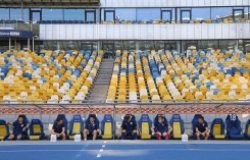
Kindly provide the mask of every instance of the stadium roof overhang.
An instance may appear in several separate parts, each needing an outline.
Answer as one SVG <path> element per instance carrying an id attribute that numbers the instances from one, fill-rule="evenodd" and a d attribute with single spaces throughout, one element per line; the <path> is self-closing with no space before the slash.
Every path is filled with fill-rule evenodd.
<path id="1" fill-rule="evenodd" d="M 100 3 L 100 0 L 0 0 L 0 7 L 4 7 L 17 8 L 21 7 L 32 8 L 30 7 L 39 8 L 78 8 L 94 8 L 99 7 Z"/>

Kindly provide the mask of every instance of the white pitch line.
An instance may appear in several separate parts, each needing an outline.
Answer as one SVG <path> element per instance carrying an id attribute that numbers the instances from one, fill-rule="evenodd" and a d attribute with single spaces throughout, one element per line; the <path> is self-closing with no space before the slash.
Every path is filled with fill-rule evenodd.
<path id="1" fill-rule="evenodd" d="M 97 156 L 97 158 L 101 158 L 101 154 L 97 154 L 96 158 Z"/>
<path id="2" fill-rule="evenodd" d="M 101 150 L 100 148 L 98 155 L 97 153 L 97 158 L 101 158 L 103 151 L 104 153 L 104 148 L 107 146 L 105 144 L 108 142 L 106 141 L 102 142 L 104 143 L 101 147 Z"/>
<path id="3" fill-rule="evenodd" d="M 97 151 L 95 150 L 0 150 L 0 153 L 8 153 L 23 152 L 86 152 Z"/>
<path id="4" fill-rule="evenodd" d="M 139 150 L 146 151 L 179 151 L 190 151 L 197 152 L 195 151 L 206 152 L 250 152 L 250 149 L 197 149 L 193 148 L 187 149 L 177 149 L 171 148 L 173 149 L 138 149 L 134 150 L 126 149 L 118 149 L 105 150 L 108 151 L 124 151 L 128 152 L 133 151 L 141 151 Z M 90 150 L 0 150 L 0 153 L 8 153 L 25 152 L 94 152 L 97 150 L 92 149 Z M 102 149 L 99 150 L 99 151 L 100 152 Z M 104 148 L 103 151 L 101 152 L 104 152 Z"/>

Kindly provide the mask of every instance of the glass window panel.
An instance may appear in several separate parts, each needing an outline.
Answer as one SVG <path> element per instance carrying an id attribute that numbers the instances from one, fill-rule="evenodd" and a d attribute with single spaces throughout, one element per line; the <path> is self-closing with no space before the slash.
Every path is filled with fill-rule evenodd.
<path id="1" fill-rule="evenodd" d="M 22 16 L 22 10 L 20 9 L 10 9 L 10 19 L 13 20 L 22 20 L 23 19 Z"/>
<path id="2" fill-rule="evenodd" d="M 41 12 L 31 12 L 32 16 L 32 21 L 40 21 L 41 19 Z"/>
<path id="3" fill-rule="evenodd" d="M 234 21 L 237 22 L 241 22 L 243 20 L 244 16 L 244 9 L 234 9 L 233 12 Z"/>
<path id="4" fill-rule="evenodd" d="M 167 21 L 172 21 L 172 16 L 171 18 L 172 14 L 172 11 L 170 10 L 162 10 L 162 20 Z"/>
<path id="5" fill-rule="evenodd" d="M 189 11 L 182 11 L 182 20 L 191 20 L 191 15 Z"/>
<path id="6" fill-rule="evenodd" d="M 3 20 L 9 20 L 9 9 L 1 8 L 0 9 L 0 19 Z"/>
<path id="7" fill-rule="evenodd" d="M 248 14 L 248 19 L 250 19 L 250 7 L 249 7 L 247 12 Z"/>
<path id="8" fill-rule="evenodd" d="M 63 9 L 43 9 L 42 12 L 42 19 L 45 20 L 63 20 Z"/>
<path id="9" fill-rule="evenodd" d="M 198 44 L 198 48 L 201 49 L 206 49 L 210 48 L 217 49 L 218 47 L 218 41 L 207 41 L 203 40 L 205 41 L 199 41 Z"/>
<path id="10" fill-rule="evenodd" d="M 180 18 L 181 22 L 184 23 L 189 23 L 191 19 L 191 15 L 192 17 L 191 13 L 191 9 L 182 9 L 184 10 L 180 10 L 180 12 L 179 12 L 181 17 Z"/>
<path id="11" fill-rule="evenodd" d="M 28 21 L 29 19 L 29 9 L 23 9 L 23 16 L 22 18 L 24 21 Z"/>
<path id="12" fill-rule="evenodd" d="M 95 11 L 85 11 L 86 15 L 86 21 L 89 22 L 95 22 Z"/>
<path id="13" fill-rule="evenodd" d="M 124 41 L 123 44 L 123 49 L 128 50 L 135 50 L 136 48 L 136 42 L 134 41 Z"/>
<path id="14" fill-rule="evenodd" d="M 161 13 L 159 12 L 162 11 L 158 8 L 150 9 L 152 8 L 148 8 L 146 9 L 137 9 L 137 20 L 140 21 L 145 21 L 156 20 L 160 20 Z"/>
<path id="15" fill-rule="evenodd" d="M 10 11 L 10 19 L 13 20 L 29 20 L 29 10 L 27 9 L 11 8 Z"/>
<path id="16" fill-rule="evenodd" d="M 114 16 L 115 12 L 111 10 L 108 11 L 107 9 L 104 13 L 105 13 L 105 20 L 108 21 L 114 21 L 114 20 L 115 14 Z"/>
<path id="17" fill-rule="evenodd" d="M 246 44 L 245 44 L 244 48 L 245 46 L 245 50 L 247 53 L 250 52 L 250 42 Z"/>
<path id="18" fill-rule="evenodd" d="M 126 20 L 135 21 L 136 19 L 136 9 L 117 9 L 115 10 L 116 14 L 116 19 L 119 20 Z"/>
<path id="19" fill-rule="evenodd" d="M 140 51 L 141 50 L 151 50 L 155 48 L 154 43 L 153 41 L 142 41 L 138 42 L 139 44 Z"/>
<path id="20" fill-rule="evenodd" d="M 212 8 L 211 11 L 211 19 L 216 20 L 223 21 L 225 19 L 230 20 L 228 19 L 232 19 L 232 7 L 215 7 L 217 8 Z"/>
<path id="21" fill-rule="evenodd" d="M 82 9 L 64 9 L 64 20 L 84 20 L 84 10 Z"/>
<path id="22" fill-rule="evenodd" d="M 174 21 L 175 21 L 175 9 L 169 8 L 165 8 L 164 10 L 164 7 L 161 11 L 162 16 L 161 14 L 162 18 L 161 16 L 162 20 L 169 22 Z M 171 16 L 172 14 L 172 18 Z"/>
<path id="23" fill-rule="evenodd" d="M 219 42 L 219 46 L 217 46 L 221 49 L 234 49 L 235 45 L 236 45 L 236 41 L 232 40 L 220 40 Z"/>
<path id="24" fill-rule="evenodd" d="M 248 19 L 249 8 L 247 7 L 234 7 L 233 9 L 239 10 L 237 9 L 239 9 L 243 10 L 243 14 L 245 15 L 241 16 L 245 19 Z M 237 13 L 240 14 L 242 13 Z"/>
<path id="25" fill-rule="evenodd" d="M 197 19 L 201 20 L 210 19 L 210 8 L 193 8 L 192 11 L 192 18 L 193 20 Z"/>
<path id="26" fill-rule="evenodd" d="M 244 18 L 247 19 L 249 18 L 248 12 L 249 14 L 249 8 L 248 7 L 244 7 Z"/>

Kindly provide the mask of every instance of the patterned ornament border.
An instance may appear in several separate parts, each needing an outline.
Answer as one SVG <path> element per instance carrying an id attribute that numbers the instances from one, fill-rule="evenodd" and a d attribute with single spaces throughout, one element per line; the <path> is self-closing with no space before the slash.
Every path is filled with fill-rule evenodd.
<path id="1" fill-rule="evenodd" d="M 196 113 L 205 114 L 227 114 L 231 113 L 242 114 L 250 114 L 250 105 L 224 105 L 220 106 L 216 105 L 196 104 L 198 105 L 180 105 L 158 106 L 140 105 L 142 106 L 134 105 L 122 105 L 118 106 L 98 105 L 93 105 L 89 106 L 83 105 L 70 105 L 66 107 L 61 107 L 52 105 L 32 106 L 23 105 L 23 106 L 8 105 L 4 105 L 0 106 L 0 115 L 10 115 L 21 114 L 34 115 L 39 114 L 44 115 L 64 113 L 65 114 L 88 114 L 92 113 L 99 114 L 124 114 L 128 113 L 137 114 L 161 114 L 159 113 L 166 114 L 198 114 Z"/>

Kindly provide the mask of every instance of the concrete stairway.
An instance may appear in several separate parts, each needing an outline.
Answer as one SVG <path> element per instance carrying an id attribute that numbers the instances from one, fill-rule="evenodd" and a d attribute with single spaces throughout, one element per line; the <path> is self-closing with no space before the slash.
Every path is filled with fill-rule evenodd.
<path id="1" fill-rule="evenodd" d="M 97 100 L 106 100 L 107 95 L 110 82 L 111 77 L 112 75 L 114 59 L 110 58 L 108 59 L 103 59 L 103 60 L 100 67 L 98 74 L 95 80 L 94 85 L 89 95 L 88 100 L 92 100 L 90 101 Z"/>

